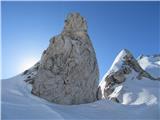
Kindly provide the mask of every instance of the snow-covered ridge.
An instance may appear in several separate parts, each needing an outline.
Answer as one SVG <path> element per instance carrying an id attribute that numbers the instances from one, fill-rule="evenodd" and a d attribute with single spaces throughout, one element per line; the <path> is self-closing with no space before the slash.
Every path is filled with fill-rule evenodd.
<path id="1" fill-rule="evenodd" d="M 110 68 L 107 72 L 103 77 L 99 85 L 100 86 L 102 86 L 103 82 L 103 81 L 106 77 L 108 75 L 112 72 L 114 71 L 115 72 L 119 70 L 119 68 L 122 66 L 124 59 L 122 58 L 128 54 L 130 54 L 130 52 L 126 49 L 124 49 L 120 51 L 120 52 L 116 57 Z"/>
<path id="2" fill-rule="evenodd" d="M 149 105 L 158 104 L 159 98 L 159 94 L 160 74 L 160 68 L 159 64 L 160 60 L 158 55 L 154 56 L 146 56 L 140 57 L 136 60 L 133 56 L 128 50 L 124 49 L 117 56 L 111 67 L 107 73 L 104 76 L 102 80 L 99 85 L 98 92 L 98 98 L 101 99 L 110 99 L 117 102 L 124 104 L 136 105 L 137 104 L 144 104 Z"/>

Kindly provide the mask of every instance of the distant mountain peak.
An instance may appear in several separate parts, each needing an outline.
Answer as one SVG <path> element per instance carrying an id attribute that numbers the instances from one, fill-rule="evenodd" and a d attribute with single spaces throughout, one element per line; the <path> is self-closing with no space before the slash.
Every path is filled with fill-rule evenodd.
<path id="1" fill-rule="evenodd" d="M 153 77 L 150 73 L 146 72 L 140 65 L 136 59 L 134 57 L 130 51 L 126 49 L 124 49 L 120 51 L 108 72 L 105 74 L 101 82 L 100 82 L 97 94 L 98 99 L 111 99 L 115 101 L 120 102 L 118 98 L 119 96 L 122 93 L 123 83 L 124 85 L 127 80 L 127 82 L 131 80 L 129 79 L 140 80 L 146 79 L 155 80 L 160 80 L 160 78 Z M 132 78 L 129 77 L 132 76 Z M 117 93 L 114 92 L 116 91 Z M 144 63 L 143 61 L 142 63 Z"/>

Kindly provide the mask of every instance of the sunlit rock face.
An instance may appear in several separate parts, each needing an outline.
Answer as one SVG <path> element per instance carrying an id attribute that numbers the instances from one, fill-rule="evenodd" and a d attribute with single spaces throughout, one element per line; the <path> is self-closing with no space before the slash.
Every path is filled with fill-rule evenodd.
<path id="1" fill-rule="evenodd" d="M 79 104 L 92 102 L 96 100 L 96 92 L 98 85 L 99 76 L 99 72 L 96 57 L 95 52 L 89 37 L 87 33 L 87 24 L 84 18 L 78 13 L 70 13 L 65 21 L 65 25 L 62 33 L 52 38 L 51 38 L 49 46 L 43 53 L 40 61 L 40 65 L 36 76 L 34 79 L 32 91 L 33 94 L 40 97 L 52 102 L 60 104 Z"/>

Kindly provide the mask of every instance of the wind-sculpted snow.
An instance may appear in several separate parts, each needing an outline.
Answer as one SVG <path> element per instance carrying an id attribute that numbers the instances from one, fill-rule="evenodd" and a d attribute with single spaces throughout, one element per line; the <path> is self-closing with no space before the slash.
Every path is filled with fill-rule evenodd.
<path id="1" fill-rule="evenodd" d="M 3 120 L 23 120 L 21 119 L 29 120 L 33 119 L 31 120 L 39 119 L 44 120 L 48 119 L 55 120 L 79 120 L 83 119 L 88 120 L 100 120 L 109 119 L 116 120 L 123 119 L 127 120 L 136 119 L 151 119 L 158 120 L 160 116 L 158 112 L 160 107 L 156 105 L 158 104 L 153 104 L 150 106 L 148 106 L 144 104 L 138 105 L 139 104 L 131 105 L 124 105 L 112 102 L 113 101 L 105 100 L 101 100 L 93 103 L 77 105 L 60 105 L 52 103 L 49 103 L 49 102 L 42 99 L 31 94 L 31 85 L 23 81 L 25 80 L 27 76 L 25 75 L 20 75 L 13 78 L 6 80 L 2 80 L 2 103 L 1 101 L 2 108 L 2 112 L 1 116 Z"/>

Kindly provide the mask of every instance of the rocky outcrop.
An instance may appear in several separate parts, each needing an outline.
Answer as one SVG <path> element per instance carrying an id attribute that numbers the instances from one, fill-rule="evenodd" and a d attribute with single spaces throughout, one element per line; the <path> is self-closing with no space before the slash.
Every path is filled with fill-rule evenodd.
<path id="1" fill-rule="evenodd" d="M 134 72 L 136 73 L 134 77 L 132 78 L 136 77 L 137 80 L 141 80 L 144 77 L 153 80 L 159 80 L 160 78 L 156 78 L 152 76 L 147 72 L 141 68 L 141 67 L 137 61 L 130 52 L 126 49 L 125 49 L 120 52 L 112 66 L 106 75 L 105 75 L 98 88 L 97 94 L 97 98 L 100 99 L 112 99 L 114 101 L 119 102 L 118 98 L 117 97 L 119 93 L 118 92 L 116 97 L 111 96 L 112 93 L 114 93 L 118 86 L 122 85 L 122 83 L 124 83 L 129 75 L 133 75 L 133 71 Z M 117 88 L 120 90 L 121 87 Z"/>
<path id="2" fill-rule="evenodd" d="M 32 94 L 40 97 L 52 102 L 60 104 L 79 104 L 92 102 L 96 100 L 96 93 L 98 85 L 99 76 L 99 72 L 95 53 L 94 49 L 92 45 L 89 37 L 87 33 L 87 24 L 85 19 L 78 13 L 70 13 L 65 21 L 65 25 L 62 33 L 50 39 L 50 43 L 48 48 L 43 52 L 37 74 L 34 78 L 32 85 L 33 86 L 32 90 Z"/>

